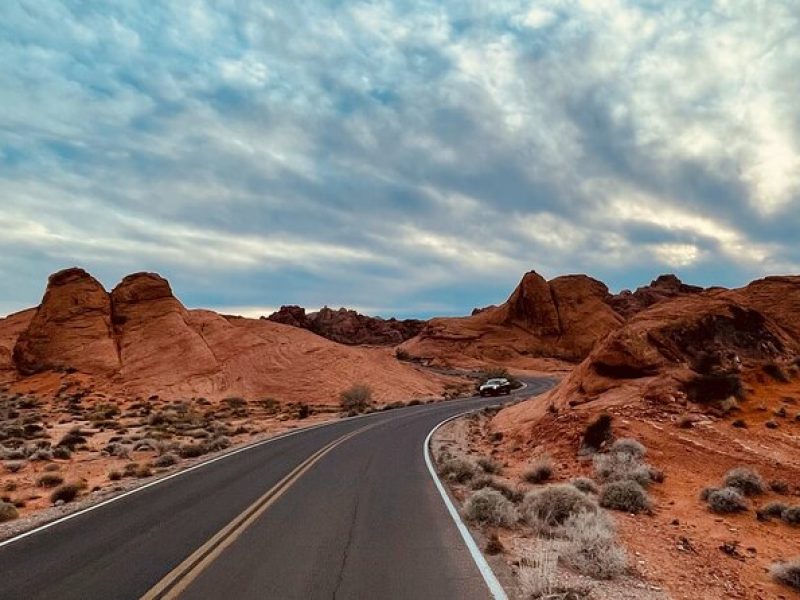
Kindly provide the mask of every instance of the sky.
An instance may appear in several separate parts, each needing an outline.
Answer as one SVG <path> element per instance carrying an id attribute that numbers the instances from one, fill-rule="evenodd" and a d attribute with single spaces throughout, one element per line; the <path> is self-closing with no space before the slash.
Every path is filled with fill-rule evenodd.
<path id="1" fill-rule="evenodd" d="M 382 316 L 458 315 L 505 299 L 524 273 L 532 268 L 547 277 L 587 272 L 615 291 L 644 284 L 669 271 L 694 284 L 738 286 L 765 274 L 800 272 L 800 4 L 795 0 L 682 0 L 400 1 L 74 1 L 2 0 L 0 9 L 0 315 L 38 304 L 50 272 L 82 265 L 110 289 L 128 272 L 156 271 L 167 277 L 184 304 L 258 317 L 283 304 L 346 306 Z"/>

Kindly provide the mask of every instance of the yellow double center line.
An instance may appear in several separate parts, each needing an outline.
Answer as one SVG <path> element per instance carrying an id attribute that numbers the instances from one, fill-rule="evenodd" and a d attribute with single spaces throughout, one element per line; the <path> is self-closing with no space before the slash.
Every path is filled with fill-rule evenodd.
<path id="1" fill-rule="evenodd" d="M 221 530 L 205 543 L 141 597 L 141 600 L 171 600 L 176 598 L 229 546 L 301 477 L 328 453 L 341 444 L 358 434 L 377 425 L 377 423 L 359 429 L 334 440 L 307 458 Z"/>

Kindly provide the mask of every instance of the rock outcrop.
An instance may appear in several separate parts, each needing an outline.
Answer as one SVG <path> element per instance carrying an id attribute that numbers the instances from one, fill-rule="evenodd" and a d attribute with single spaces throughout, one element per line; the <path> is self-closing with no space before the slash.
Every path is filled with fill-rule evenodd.
<path id="1" fill-rule="evenodd" d="M 273 397 L 280 401 L 336 405 L 340 392 L 353 384 L 364 384 L 372 388 L 375 401 L 384 402 L 439 396 L 455 379 L 425 372 L 396 359 L 389 348 L 354 348 L 338 344 L 300 328 L 267 321 L 222 316 L 211 311 L 189 310 L 175 297 L 167 280 L 154 273 L 137 273 L 124 278 L 110 294 L 93 278 L 82 269 L 70 269 L 52 275 L 40 307 L 0 319 L 0 383 L 25 385 L 20 389 L 58 390 L 64 378 L 78 379 L 98 393 L 138 397 L 156 394 L 167 400 L 194 396 L 215 399 L 238 395 L 255 398 Z M 322 322 L 339 323 L 335 317 Z"/>
<path id="2" fill-rule="evenodd" d="M 625 397 L 621 390 L 631 388 L 641 398 L 682 398 L 699 402 L 715 402 L 741 393 L 741 379 L 749 372 L 760 371 L 767 365 L 789 372 L 800 353 L 800 277 L 770 277 L 736 290 L 711 289 L 659 302 L 635 315 L 623 326 L 600 341 L 588 356 L 550 395 L 550 401 L 557 407 L 570 407 L 592 402 L 602 403 L 612 396 Z"/>
<path id="3" fill-rule="evenodd" d="M 694 294 L 704 291 L 702 287 L 686 284 L 673 274 L 664 274 L 652 281 L 649 285 L 640 287 L 633 292 L 625 290 L 609 298 L 609 303 L 615 311 L 627 319 L 647 308 L 659 302 L 677 297 Z"/>
<path id="4" fill-rule="evenodd" d="M 119 345 L 121 361 L 121 374 L 126 381 L 138 381 L 143 374 L 147 379 L 157 380 L 161 386 L 175 385 L 192 377 L 213 374 L 219 366 L 214 354 L 201 335 L 190 326 L 188 310 L 174 297 L 168 281 L 154 273 L 137 273 L 125 277 L 112 291 L 113 322 Z"/>
<path id="5" fill-rule="evenodd" d="M 532 363 L 530 359 L 548 357 L 571 361 L 582 360 L 591 350 L 597 341 L 620 326 L 624 319 L 608 304 L 611 296 L 603 283 L 584 275 L 573 275 L 558 277 L 548 282 L 536 272 L 531 271 L 525 275 L 518 286 L 504 304 L 483 309 L 469 317 L 432 319 L 416 337 L 403 344 L 402 348 L 412 356 L 422 359 L 468 366 L 472 363 L 493 362 L 524 368 Z"/>
<path id="6" fill-rule="evenodd" d="M 51 276 L 41 304 L 26 329 L 20 334 L 13 351 L 13 359 L 21 374 L 31 374 L 47 370 L 74 368 L 90 374 L 111 374 L 120 368 L 120 360 L 113 334 L 111 320 L 111 298 L 100 283 L 82 269 L 73 268 L 61 271 Z"/>
<path id="7" fill-rule="evenodd" d="M 418 334 L 424 326 L 424 321 L 412 319 L 400 320 L 393 318 L 385 319 L 363 315 L 353 310 L 342 308 L 336 310 L 325 307 L 319 311 L 307 314 L 304 308 L 297 306 L 282 306 L 281 309 L 266 318 L 271 321 L 306 329 L 335 342 L 351 345 L 396 345 Z"/>

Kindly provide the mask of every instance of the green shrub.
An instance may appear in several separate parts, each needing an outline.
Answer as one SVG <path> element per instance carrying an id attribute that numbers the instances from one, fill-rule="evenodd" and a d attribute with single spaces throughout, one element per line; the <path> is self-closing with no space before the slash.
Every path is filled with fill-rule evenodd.
<path id="1" fill-rule="evenodd" d="M 583 511 L 588 512 L 593 512 L 597 510 L 597 505 L 595 501 L 571 485 L 567 484 L 553 484 L 533 490 L 524 496 L 521 509 L 525 520 L 534 527 L 550 528 L 561 525 L 571 516 Z"/>
<path id="2" fill-rule="evenodd" d="M 650 509 L 650 501 L 647 493 L 642 486 L 635 481 L 631 480 L 620 480 L 610 482 L 603 486 L 599 498 L 600 505 L 605 508 L 622 511 L 635 514 Z"/>
<path id="3" fill-rule="evenodd" d="M 726 487 L 721 489 L 710 491 L 707 495 L 706 499 L 709 507 L 713 512 L 723 514 L 747 511 L 748 507 L 745 499 L 738 489 L 730 487 Z"/>
<path id="4" fill-rule="evenodd" d="M 766 484 L 758 473 L 751 469 L 743 467 L 739 467 L 731 470 L 725 475 L 724 484 L 727 487 L 735 488 L 746 496 L 751 496 L 761 494 L 766 490 Z"/>
<path id="5" fill-rule="evenodd" d="M 552 459 L 549 455 L 543 455 L 535 460 L 527 470 L 523 474 L 523 479 L 529 483 L 536 484 L 546 481 L 552 478 L 555 469 Z"/>
<path id="6" fill-rule="evenodd" d="M 471 494 L 464 506 L 464 514 L 468 520 L 479 523 L 508 527 L 516 523 L 519 518 L 517 510 L 509 500 L 498 491 L 488 488 L 482 488 Z"/>
<path id="7" fill-rule="evenodd" d="M 778 582 L 794 589 L 800 591 L 800 557 L 785 563 L 780 563 L 772 565 L 770 571 L 774 579 Z"/>

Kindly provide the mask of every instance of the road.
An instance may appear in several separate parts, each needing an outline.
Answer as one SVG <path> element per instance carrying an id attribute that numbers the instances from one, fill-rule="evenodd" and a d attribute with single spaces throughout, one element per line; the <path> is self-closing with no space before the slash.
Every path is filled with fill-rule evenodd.
<path id="1" fill-rule="evenodd" d="M 0 547 L 0 599 L 116 600 L 145 598 L 220 599 L 435 599 L 484 600 L 491 596 L 427 469 L 422 450 L 426 436 L 441 420 L 494 403 L 499 400 L 475 398 L 384 412 L 302 431 L 218 460 Z M 552 385 L 548 379 L 530 380 L 524 394 L 533 395 Z"/>

